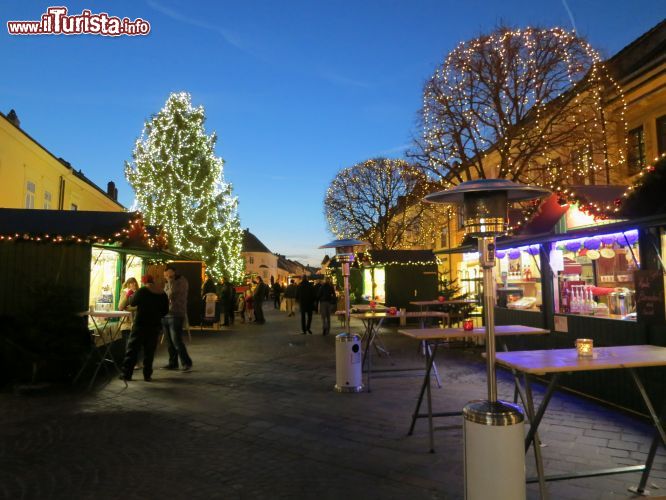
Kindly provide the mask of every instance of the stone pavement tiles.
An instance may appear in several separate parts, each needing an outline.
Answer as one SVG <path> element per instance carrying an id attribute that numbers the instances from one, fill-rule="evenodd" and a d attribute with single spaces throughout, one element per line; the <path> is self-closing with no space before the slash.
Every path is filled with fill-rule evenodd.
<path id="1" fill-rule="evenodd" d="M 373 393 L 335 394 L 335 336 L 300 335 L 299 320 L 268 308 L 266 325 L 239 325 L 216 332 L 193 330 L 192 344 L 188 345 L 195 367 L 191 373 L 156 370 L 153 382 L 133 381 L 126 390 L 118 379 L 99 384 L 91 394 L 80 388 L 64 388 L 34 397 L 0 392 L 0 498 L 127 499 L 179 498 L 262 499 L 457 499 L 463 497 L 462 432 L 460 417 L 436 420 L 435 454 L 428 453 L 427 420 L 418 420 L 414 436 L 406 436 L 421 376 L 373 377 Z M 570 395 L 556 394 L 540 428 L 546 469 L 550 473 L 642 463 L 651 439 L 650 426 L 639 419 Z M 485 395 L 485 367 L 477 349 L 445 349 L 438 356 L 444 387 L 433 391 L 435 412 L 460 408 L 468 401 Z M 639 474 L 632 474 L 549 483 L 551 499 L 596 499 L 631 498 L 626 486 L 638 483 Z M 423 361 L 415 342 L 391 331 L 383 335 L 392 357 L 373 359 L 374 367 L 422 367 Z M 666 485 L 666 457 L 660 448 L 650 481 L 660 487 L 653 494 L 662 494 Z M 507 373 L 499 372 L 499 391 L 504 399 L 512 398 L 512 385 Z M 535 475 L 533 454 L 527 456 L 528 475 Z M 165 363 L 164 345 L 157 356 L 156 367 Z M 536 485 L 528 486 L 529 498 L 539 498 Z M 312 331 L 320 331 L 317 318 Z"/>

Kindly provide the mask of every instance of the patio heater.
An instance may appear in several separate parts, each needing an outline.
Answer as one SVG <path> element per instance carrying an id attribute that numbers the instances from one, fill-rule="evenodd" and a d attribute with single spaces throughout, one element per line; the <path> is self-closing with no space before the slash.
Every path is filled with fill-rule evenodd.
<path id="1" fill-rule="evenodd" d="M 465 231 L 469 235 L 478 238 L 479 259 L 483 276 L 483 304 L 486 335 L 487 400 L 470 401 L 463 409 L 464 429 L 465 500 L 497 499 L 519 500 L 526 498 L 525 475 L 524 426 L 524 415 L 517 405 L 498 400 L 495 363 L 495 326 L 494 322 L 495 290 L 494 268 L 495 264 L 495 237 L 507 233 L 508 202 L 534 200 L 545 196 L 551 192 L 542 188 L 524 185 L 503 179 L 481 179 L 464 182 L 450 189 L 425 196 L 426 202 L 462 205 Z"/>
<path id="2" fill-rule="evenodd" d="M 335 248 L 337 260 L 342 264 L 342 272 L 344 285 L 345 311 L 344 332 L 336 336 L 336 380 L 335 391 L 340 392 L 361 392 L 363 388 L 362 377 L 362 353 L 360 336 L 350 333 L 350 295 L 349 286 L 350 266 L 355 258 L 355 252 L 365 247 L 367 243 L 353 239 L 337 239 L 318 248 Z"/>

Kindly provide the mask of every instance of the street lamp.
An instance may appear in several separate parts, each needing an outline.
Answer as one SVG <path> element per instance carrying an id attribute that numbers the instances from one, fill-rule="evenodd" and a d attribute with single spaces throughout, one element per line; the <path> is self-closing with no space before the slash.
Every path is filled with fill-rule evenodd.
<path id="1" fill-rule="evenodd" d="M 362 361 L 360 341 L 360 337 L 350 332 L 350 294 L 349 287 L 350 265 L 355 261 L 355 253 L 369 244 L 355 239 L 338 239 L 321 246 L 318 248 L 335 248 L 337 260 L 342 264 L 342 270 L 345 302 L 345 332 L 336 336 L 336 380 L 335 391 L 340 392 L 359 392 L 363 389 L 362 378 Z"/>
<path id="2" fill-rule="evenodd" d="M 506 233 L 508 226 L 508 202 L 535 200 L 545 196 L 551 192 L 543 188 L 519 184 L 505 179 L 480 179 L 464 182 L 447 190 L 425 196 L 425 202 L 462 205 L 464 224 L 466 234 L 478 238 L 479 258 L 483 273 L 483 298 L 484 320 L 486 331 L 487 400 L 469 402 L 463 410 L 464 419 L 465 479 L 465 499 L 472 500 L 490 498 L 518 500 L 525 497 L 524 417 L 518 406 L 498 400 L 495 363 L 495 326 L 494 322 L 495 290 L 494 268 L 495 264 L 495 237 Z"/>

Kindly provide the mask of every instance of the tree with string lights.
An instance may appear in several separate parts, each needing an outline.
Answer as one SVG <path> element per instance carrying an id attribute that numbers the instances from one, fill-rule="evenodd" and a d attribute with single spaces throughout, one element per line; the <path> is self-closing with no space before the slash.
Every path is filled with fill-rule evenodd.
<path id="1" fill-rule="evenodd" d="M 423 203 L 422 198 L 433 187 L 424 174 L 404 160 L 396 159 L 376 158 L 345 168 L 338 172 L 330 184 L 324 200 L 324 210 L 330 231 L 339 238 L 357 238 L 367 240 L 374 249 L 384 250 L 417 247 L 426 234 L 431 234 L 430 226 L 438 227 L 433 212 L 441 208 Z M 425 245 L 431 242 L 421 242 Z"/>
<path id="2" fill-rule="evenodd" d="M 420 118 L 424 133 L 411 154 L 426 174 L 446 187 L 477 178 L 502 178 L 556 189 L 563 184 L 612 183 L 620 179 L 619 165 L 624 164 L 624 100 L 620 89 L 607 72 L 597 52 L 582 37 L 559 28 L 546 29 L 530 28 L 513 30 L 502 26 L 491 33 L 460 44 L 449 54 L 425 85 Z M 617 104 L 611 120 L 604 108 L 604 98 L 612 94 Z"/>
<path id="3" fill-rule="evenodd" d="M 131 162 L 126 162 L 125 169 L 126 178 L 134 190 L 138 207 L 141 211 L 147 224 L 163 226 L 169 235 L 170 241 L 175 250 L 203 260 L 212 275 L 236 281 L 241 280 L 244 270 L 244 262 L 241 256 L 242 232 L 237 211 L 238 200 L 232 193 L 232 186 L 223 180 L 223 160 L 215 155 L 216 134 L 207 135 L 204 130 L 205 114 L 203 106 L 193 107 L 189 93 L 171 93 L 162 109 L 146 122 L 141 136 L 136 142 Z"/>

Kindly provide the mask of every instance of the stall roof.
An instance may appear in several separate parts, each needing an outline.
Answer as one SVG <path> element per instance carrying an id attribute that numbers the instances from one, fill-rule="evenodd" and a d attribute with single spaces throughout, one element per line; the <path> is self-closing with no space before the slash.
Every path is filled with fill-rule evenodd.
<path id="1" fill-rule="evenodd" d="M 70 211 L 60 210 L 24 209 L 0 208 L 0 236 L 28 239 L 61 237 L 65 239 L 76 238 L 88 241 L 99 240 L 122 241 L 126 239 L 126 234 L 122 232 L 131 228 L 132 222 L 142 216 L 137 212 Z"/>
<path id="2" fill-rule="evenodd" d="M 415 262 L 436 264 L 437 260 L 432 250 L 369 250 L 368 253 L 370 257 L 371 264 L 375 265 L 398 264 L 406 264 Z"/>
<path id="3" fill-rule="evenodd" d="M 565 233 L 554 233 L 550 232 L 537 235 L 522 235 L 497 241 L 497 247 L 501 249 L 505 249 L 518 246 L 579 238 L 580 237 L 593 236 L 601 234 L 622 232 L 631 229 L 652 227 L 666 225 L 666 213 L 652 216 L 634 219 L 620 221 L 572 230 Z"/>

